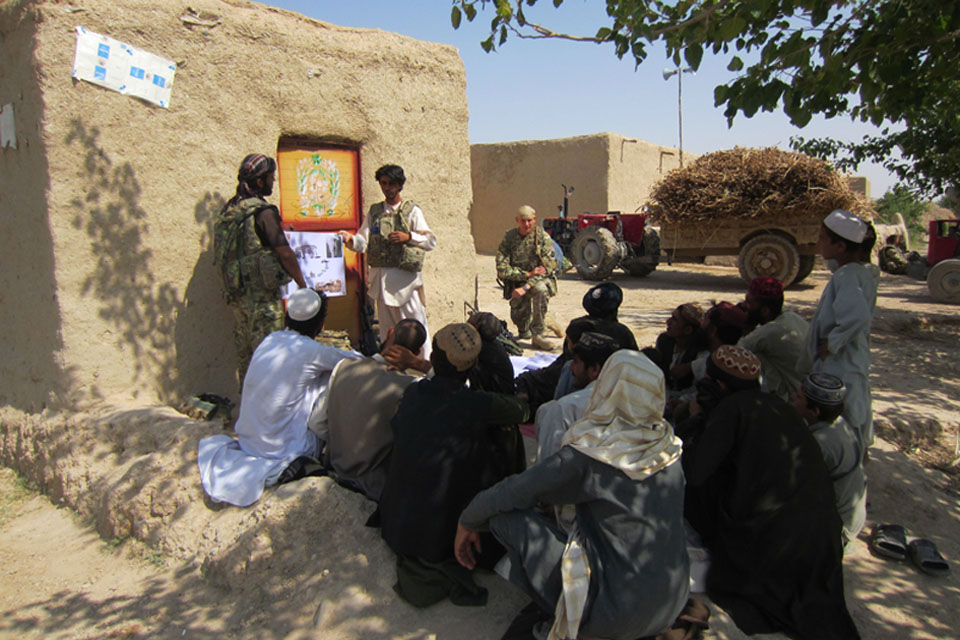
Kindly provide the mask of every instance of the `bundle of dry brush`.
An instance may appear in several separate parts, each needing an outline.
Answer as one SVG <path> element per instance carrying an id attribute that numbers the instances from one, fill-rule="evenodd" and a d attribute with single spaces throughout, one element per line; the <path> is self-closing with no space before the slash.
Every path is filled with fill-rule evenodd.
<path id="1" fill-rule="evenodd" d="M 646 210 L 658 224 L 692 222 L 725 218 L 762 218 L 766 221 L 819 221 L 835 209 L 845 209 L 871 220 L 875 214 L 870 204 L 850 189 L 844 177 L 824 161 L 799 153 L 772 148 L 757 149 L 737 147 L 704 155 L 686 167 L 673 170 L 654 186 Z"/>

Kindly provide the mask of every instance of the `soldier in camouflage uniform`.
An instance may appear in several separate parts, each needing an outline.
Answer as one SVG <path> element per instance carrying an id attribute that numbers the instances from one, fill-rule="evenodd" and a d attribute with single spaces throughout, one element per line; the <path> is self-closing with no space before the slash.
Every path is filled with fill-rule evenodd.
<path id="1" fill-rule="evenodd" d="M 266 335 L 283 328 L 284 312 L 280 288 L 292 279 L 302 288 L 306 285 L 295 255 L 289 246 L 281 226 L 281 219 L 277 207 L 268 203 L 264 198 L 272 193 L 277 162 L 263 154 L 249 154 L 239 168 L 236 194 L 225 205 L 217 219 L 214 232 L 215 260 L 223 280 L 224 294 L 235 315 L 234 335 L 238 361 L 238 374 L 241 385 L 254 350 Z"/>
<path id="2" fill-rule="evenodd" d="M 536 225 L 536 213 L 532 207 L 525 205 L 520 207 L 516 218 L 517 228 L 508 231 L 499 246 L 496 261 L 498 277 L 503 284 L 505 298 L 510 300 L 511 318 L 517 327 L 520 338 L 532 338 L 533 347 L 543 350 L 553 350 L 556 346 L 543 336 L 549 298 L 556 294 L 557 288 L 556 278 L 557 264 L 551 239 L 542 227 Z"/>

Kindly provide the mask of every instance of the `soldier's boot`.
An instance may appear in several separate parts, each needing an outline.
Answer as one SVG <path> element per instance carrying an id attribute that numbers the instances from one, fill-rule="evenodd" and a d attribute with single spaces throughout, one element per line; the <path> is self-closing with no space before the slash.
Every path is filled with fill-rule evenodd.
<path id="1" fill-rule="evenodd" d="M 531 334 L 532 335 L 530 330 L 519 330 L 518 328 L 518 339 L 527 339 L 531 338 Z"/>
<path id="2" fill-rule="evenodd" d="M 545 321 L 546 328 L 550 330 L 556 338 L 563 338 L 565 335 L 564 329 L 552 314 L 548 313 L 546 316 Z"/>
<path id="3" fill-rule="evenodd" d="M 552 351 L 556 349 L 556 345 L 545 337 L 543 334 L 535 334 L 532 338 L 532 345 L 535 349 L 545 351 Z"/>

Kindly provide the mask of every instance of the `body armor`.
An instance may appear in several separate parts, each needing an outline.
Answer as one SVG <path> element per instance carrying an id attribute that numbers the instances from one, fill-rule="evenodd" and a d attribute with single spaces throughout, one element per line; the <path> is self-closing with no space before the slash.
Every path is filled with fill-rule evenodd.
<path id="1" fill-rule="evenodd" d="M 410 271 L 418 272 L 422 269 L 424 250 L 407 244 L 391 243 L 388 238 L 389 234 L 395 231 L 410 232 L 410 216 L 415 204 L 412 200 L 403 201 L 396 212 L 386 213 L 383 201 L 372 205 L 368 213 L 369 240 L 366 252 L 369 266 L 380 268 L 398 268 Z"/>
<path id="2" fill-rule="evenodd" d="M 233 302 L 252 291 L 273 292 L 291 280 L 273 250 L 263 247 L 256 233 L 253 217 L 256 213 L 270 206 L 266 201 L 258 197 L 241 200 L 225 210 L 218 216 L 214 224 L 215 265 L 221 274 L 224 296 L 228 302 Z"/>

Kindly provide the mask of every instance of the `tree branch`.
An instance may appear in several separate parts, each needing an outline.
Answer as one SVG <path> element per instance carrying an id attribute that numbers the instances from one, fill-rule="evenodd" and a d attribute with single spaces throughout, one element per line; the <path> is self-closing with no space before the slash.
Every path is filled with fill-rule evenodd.
<path id="1" fill-rule="evenodd" d="M 540 39 L 551 38 L 582 42 L 602 43 L 608 40 L 600 39 L 595 36 L 578 36 L 554 31 L 539 24 L 524 20 L 522 27 L 528 27 L 537 33 L 531 34 L 522 32 L 520 27 L 514 26 L 512 20 L 507 26 L 517 37 L 525 39 Z M 730 4 L 733 0 L 724 0 L 682 22 L 667 25 L 644 36 L 645 39 L 651 42 L 666 34 L 674 32 L 710 19 L 716 13 Z"/>
<path id="2" fill-rule="evenodd" d="M 514 33 L 518 38 L 525 39 L 543 39 L 548 38 L 561 39 L 580 42 L 588 42 L 601 43 L 606 41 L 597 38 L 596 36 L 577 36 L 569 34 L 555 32 L 539 25 L 533 23 L 525 22 L 524 26 L 528 27 L 536 31 L 536 34 L 525 33 L 511 23 L 507 24 L 508 29 Z"/>

